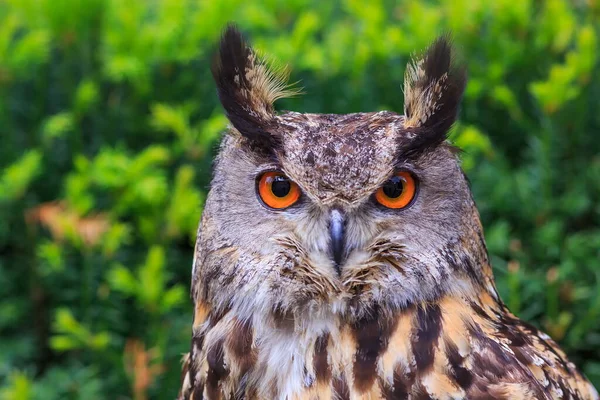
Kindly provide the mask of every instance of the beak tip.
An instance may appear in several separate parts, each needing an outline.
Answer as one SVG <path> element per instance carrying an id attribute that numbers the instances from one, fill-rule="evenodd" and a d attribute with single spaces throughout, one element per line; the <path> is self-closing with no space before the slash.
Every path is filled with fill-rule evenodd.
<path id="1" fill-rule="evenodd" d="M 339 270 L 342 263 L 343 255 L 341 251 L 335 251 L 339 249 L 335 248 L 337 249 L 334 249 L 333 260 L 337 270 Z"/>
<path id="2" fill-rule="evenodd" d="M 339 274 L 345 250 L 345 217 L 339 210 L 335 209 L 331 211 L 330 227 L 329 225 L 330 230 L 331 250 L 336 270 Z"/>

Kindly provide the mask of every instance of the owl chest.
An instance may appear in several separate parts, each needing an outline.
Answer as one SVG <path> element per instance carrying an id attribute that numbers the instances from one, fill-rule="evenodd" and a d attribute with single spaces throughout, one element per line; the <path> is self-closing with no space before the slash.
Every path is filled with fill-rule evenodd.
<path id="1" fill-rule="evenodd" d="M 482 308 L 478 313 L 470 313 L 461 299 L 447 298 L 442 303 L 404 310 L 390 318 L 384 313 L 374 313 L 365 318 L 349 321 L 334 317 L 296 320 L 290 326 L 264 318 L 241 319 L 230 313 L 211 318 L 196 326 L 185 387 L 190 388 L 188 399 L 284 399 L 288 400 L 335 399 L 531 399 L 598 399 L 595 390 L 575 369 L 547 336 L 530 330 L 512 316 L 505 314 L 502 321 L 495 320 L 496 314 L 487 315 Z"/>
<path id="2" fill-rule="evenodd" d="M 573 371 L 562 371 L 548 359 L 542 367 L 524 365 L 510 352 L 501 355 L 494 353 L 499 347 L 482 348 L 473 355 L 462 357 L 463 349 L 450 344 L 428 343 L 426 335 L 420 338 L 422 346 L 417 346 L 414 335 L 402 325 L 398 325 L 389 339 L 374 326 L 361 333 L 349 328 L 292 336 L 275 331 L 269 336 L 251 336 L 238 330 L 231 336 L 207 332 L 203 347 L 192 351 L 183 399 L 244 399 L 248 400 L 279 399 L 285 400 L 368 399 L 502 399 L 599 399 L 593 387 Z M 522 348 L 521 352 L 531 352 L 534 348 Z"/>
<path id="3" fill-rule="evenodd" d="M 215 399 L 372 399 L 397 398 L 386 394 L 387 380 L 393 381 L 393 363 L 404 362 L 409 370 L 409 359 L 402 360 L 402 345 L 386 349 L 387 344 L 376 324 L 359 333 L 350 326 L 343 326 L 333 321 L 320 321 L 299 332 L 290 332 L 285 330 L 253 328 L 249 325 L 231 324 L 232 329 L 228 335 L 218 332 L 206 332 L 203 349 L 196 354 L 197 375 L 196 384 L 203 394 L 202 398 Z M 392 368 L 389 377 L 383 376 L 386 367 Z"/>

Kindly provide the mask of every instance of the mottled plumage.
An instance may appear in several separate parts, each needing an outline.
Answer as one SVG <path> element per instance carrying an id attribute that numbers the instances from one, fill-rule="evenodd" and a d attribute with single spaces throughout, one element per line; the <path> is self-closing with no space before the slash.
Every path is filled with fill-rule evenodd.
<path id="1" fill-rule="evenodd" d="M 438 39 L 422 58 L 409 67 L 405 83 L 405 115 L 388 112 L 339 115 L 275 113 L 272 102 L 286 94 L 285 82 L 269 71 L 232 26 L 225 31 L 213 70 L 219 96 L 232 125 L 222 142 L 198 234 L 193 270 L 192 295 L 195 305 L 191 350 L 185 358 L 179 399 L 598 399 L 596 391 L 548 336 L 511 314 L 497 294 L 477 209 L 453 148 L 445 139 L 455 118 L 466 80 L 465 70 L 453 65 L 448 39 Z M 276 171 L 302 190 L 300 198 L 287 208 L 275 209 L 265 204 L 256 184 L 267 171 Z M 400 209 L 387 208 L 373 198 L 400 170 L 409 173 L 417 182 L 412 201 Z"/>

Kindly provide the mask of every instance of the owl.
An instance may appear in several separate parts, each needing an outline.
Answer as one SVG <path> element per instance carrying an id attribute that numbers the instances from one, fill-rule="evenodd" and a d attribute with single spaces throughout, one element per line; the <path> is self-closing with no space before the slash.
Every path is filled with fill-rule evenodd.
<path id="1" fill-rule="evenodd" d="M 198 234 L 192 276 L 194 311 L 191 350 L 185 357 L 179 399 L 285 399 L 289 400 L 342 399 L 598 399 L 598 393 L 549 336 L 513 315 L 498 296 L 479 216 L 455 148 L 447 142 L 447 132 L 454 122 L 466 82 L 466 71 L 454 61 L 448 38 L 439 38 L 407 69 L 404 85 L 404 115 L 388 111 L 347 114 L 276 113 L 273 102 L 295 93 L 286 83 L 286 71 L 272 67 L 257 55 L 234 26 L 224 31 L 212 70 L 221 103 L 231 124 L 221 143 Z"/>

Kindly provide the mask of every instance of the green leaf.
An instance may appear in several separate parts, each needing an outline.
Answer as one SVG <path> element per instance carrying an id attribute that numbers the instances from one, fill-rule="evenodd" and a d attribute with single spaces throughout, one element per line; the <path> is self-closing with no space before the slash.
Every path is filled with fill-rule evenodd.
<path id="1" fill-rule="evenodd" d="M 0 398 L 7 400 L 27 400 L 32 398 L 32 383 L 30 379 L 24 373 L 17 371 L 12 371 L 8 377 L 8 380 L 3 388 L 0 389 Z"/>
<path id="2" fill-rule="evenodd" d="M 140 268 L 138 272 L 140 289 L 139 293 L 140 299 L 144 304 L 154 310 L 158 310 L 160 300 L 166 282 L 165 269 L 165 256 L 163 248 L 154 245 L 149 251 L 145 262 Z"/>
<path id="3" fill-rule="evenodd" d="M 201 207 L 203 200 L 202 194 L 193 186 L 194 182 L 194 169 L 188 165 L 183 165 L 177 172 L 174 189 L 171 195 L 171 202 L 166 214 L 167 226 L 167 232 L 170 237 L 178 237 L 184 234 L 193 240 L 195 237 L 197 226 L 201 213 Z"/>
<path id="4" fill-rule="evenodd" d="M 79 114 L 85 113 L 99 101 L 99 91 L 97 86 L 95 82 L 91 80 L 83 80 L 78 86 L 75 95 L 74 108 L 76 113 Z"/>
<path id="5" fill-rule="evenodd" d="M 122 265 L 117 264 L 109 270 L 107 278 L 109 284 L 112 289 L 129 295 L 135 295 L 138 291 L 138 281 L 134 276 L 127 268 Z"/>
<path id="6" fill-rule="evenodd" d="M 42 131 L 43 138 L 46 143 L 48 143 L 55 139 L 64 137 L 73 130 L 74 126 L 74 122 L 72 114 L 69 112 L 61 112 L 63 113 L 56 114 L 50 117 L 44 121 Z"/>
<path id="7" fill-rule="evenodd" d="M 88 341 L 88 345 L 91 349 L 96 350 L 103 350 L 107 348 L 110 343 L 111 339 L 110 333 L 106 332 L 102 332 L 91 336 L 91 337 Z"/>
<path id="8" fill-rule="evenodd" d="M 49 342 L 52 349 L 59 352 L 63 352 L 80 348 L 80 343 L 71 336 L 65 335 L 55 335 L 51 337 Z"/>
<path id="9" fill-rule="evenodd" d="M 47 275 L 56 274 L 64 272 L 65 268 L 65 261 L 63 255 L 63 250 L 59 244 L 51 241 L 46 241 L 38 244 L 36 253 L 38 258 L 43 264 L 42 274 Z"/>
<path id="10" fill-rule="evenodd" d="M 16 200 L 24 195 L 31 182 L 41 173 L 42 161 L 42 153 L 38 150 L 29 150 L 18 160 L 4 170 L 0 176 L 0 201 Z"/>
<path id="11" fill-rule="evenodd" d="M 57 310 L 54 323 L 54 330 L 81 338 L 87 336 L 87 332 L 85 328 L 80 325 L 74 317 L 70 310 L 65 308 L 61 308 Z"/>
<path id="12" fill-rule="evenodd" d="M 164 313 L 171 311 L 174 308 L 180 305 L 184 302 L 187 297 L 186 290 L 182 286 L 178 285 L 167 290 L 164 294 L 161 304 L 161 311 Z"/>

